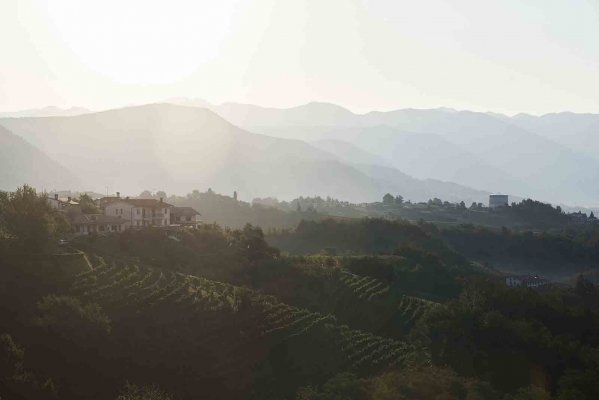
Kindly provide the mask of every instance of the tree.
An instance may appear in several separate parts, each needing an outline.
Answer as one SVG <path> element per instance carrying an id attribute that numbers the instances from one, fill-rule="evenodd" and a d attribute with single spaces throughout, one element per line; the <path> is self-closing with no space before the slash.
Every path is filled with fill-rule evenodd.
<path id="1" fill-rule="evenodd" d="M 23 250 L 30 251 L 40 251 L 45 246 L 52 235 L 64 232 L 68 229 L 68 225 L 62 216 L 51 207 L 46 199 L 46 193 L 38 195 L 33 187 L 25 185 L 10 193 L 4 192 L 0 192 L 0 234 L 3 230 L 8 236 L 16 239 L 18 244 Z"/>
<path id="2" fill-rule="evenodd" d="M 383 196 L 383 204 L 385 204 L 389 205 L 394 203 L 394 197 L 389 193 L 388 193 Z"/>
<path id="3" fill-rule="evenodd" d="M 80 196 L 79 201 L 80 206 L 81 210 L 84 214 L 89 214 L 98 213 L 99 211 L 94 202 L 92 198 L 88 195 L 84 193 Z"/>
<path id="4" fill-rule="evenodd" d="M 430 199 L 429 199 L 427 204 L 430 206 L 430 205 L 439 206 L 439 207 L 443 206 L 443 202 L 441 199 L 434 197 L 436 198 Z"/>
<path id="5" fill-rule="evenodd" d="M 395 198 L 395 203 L 399 205 L 403 204 L 404 200 L 403 196 L 399 195 L 398 194 Z"/>
<path id="6" fill-rule="evenodd" d="M 0 385 L 2 394 L 2 398 L 6 398 L 33 399 L 57 399 L 58 395 L 56 387 L 51 379 L 41 380 L 30 370 L 25 367 L 25 352 L 23 348 L 13 341 L 13 338 L 8 334 L 0 334 Z"/>
<path id="7" fill-rule="evenodd" d="M 82 304 L 78 299 L 68 296 L 47 295 L 38 304 L 39 315 L 35 321 L 36 325 L 45 329 L 49 332 L 55 334 L 81 346 L 91 346 L 111 332 L 111 321 L 99 305 L 94 303 L 88 304 Z"/>
<path id="8" fill-rule="evenodd" d="M 241 232 L 240 245 L 243 257 L 251 262 L 259 261 L 274 255 L 279 251 L 274 248 L 270 247 L 266 241 L 265 241 L 263 232 L 260 227 L 254 227 L 250 224 L 246 224 Z"/>
<path id="9" fill-rule="evenodd" d="M 584 277 L 584 275 L 580 274 L 577 277 L 575 285 L 575 291 L 580 297 L 584 299 L 591 298 L 599 298 L 599 291 L 595 285 Z"/>
<path id="10" fill-rule="evenodd" d="M 24 350 L 14 342 L 11 336 L 7 334 L 2 334 L 0 337 L 0 379 L 4 379 L 7 377 L 11 377 L 19 374 L 23 364 L 24 354 Z"/>

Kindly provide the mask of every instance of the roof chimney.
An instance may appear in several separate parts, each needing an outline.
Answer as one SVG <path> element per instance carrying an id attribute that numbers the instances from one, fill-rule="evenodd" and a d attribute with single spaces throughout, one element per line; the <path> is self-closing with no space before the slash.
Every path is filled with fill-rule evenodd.
<path id="1" fill-rule="evenodd" d="M 120 198 L 120 192 L 117 191 L 116 193 L 116 197 L 119 198 Z"/>
<path id="2" fill-rule="evenodd" d="M 58 200 L 58 194 L 56 194 L 58 193 L 54 194 L 54 199 L 57 200 Z"/>
<path id="3" fill-rule="evenodd" d="M 160 197 L 160 203 L 164 202 L 163 201 L 163 197 Z"/>

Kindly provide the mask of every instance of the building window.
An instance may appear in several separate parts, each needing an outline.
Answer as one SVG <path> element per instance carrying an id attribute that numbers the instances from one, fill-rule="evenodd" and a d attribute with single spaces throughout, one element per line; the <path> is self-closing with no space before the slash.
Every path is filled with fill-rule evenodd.
<path id="1" fill-rule="evenodd" d="M 140 209 L 137 209 L 137 215 L 141 214 L 140 213 Z"/>

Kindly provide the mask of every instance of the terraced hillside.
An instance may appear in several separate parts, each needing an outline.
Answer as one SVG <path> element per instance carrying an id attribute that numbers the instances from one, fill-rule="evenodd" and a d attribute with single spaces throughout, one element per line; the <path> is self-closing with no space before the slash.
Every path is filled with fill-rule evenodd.
<path id="1" fill-rule="evenodd" d="M 371 300 L 385 296 L 389 291 L 389 286 L 374 278 L 366 276 L 357 275 L 345 270 L 342 270 L 340 276 L 340 281 L 344 283 L 348 288 L 352 290 L 359 299 Z"/>
<path id="2" fill-rule="evenodd" d="M 397 308 L 400 321 L 401 321 L 401 325 L 404 331 L 409 331 L 424 314 L 430 308 L 438 306 L 438 303 L 416 297 L 406 295 L 402 295 L 401 300 Z"/>
<path id="3" fill-rule="evenodd" d="M 278 368 L 299 368 L 303 371 L 334 373 L 347 370 L 365 373 L 375 372 L 388 367 L 430 363 L 426 352 L 407 343 L 378 336 L 338 324 L 336 318 L 279 302 L 276 298 L 245 288 L 193 276 L 136 265 L 122 265 L 101 263 L 92 270 L 78 274 L 73 281 L 70 293 L 85 301 L 101 304 L 112 318 L 123 320 L 134 318 L 148 318 L 156 331 L 178 328 L 178 341 L 187 341 L 185 357 L 203 376 L 231 380 L 230 384 L 243 385 L 238 376 L 250 376 L 263 365 L 276 363 Z M 293 360 L 276 360 L 276 352 L 283 347 Z M 364 282 L 359 286 L 365 294 L 374 285 Z M 200 356 L 205 362 L 198 363 Z M 161 339 L 169 334 L 161 334 Z"/>
<path id="4" fill-rule="evenodd" d="M 285 266 L 284 272 L 276 271 L 270 274 L 263 274 L 260 279 L 253 282 L 255 289 L 274 296 L 283 302 L 325 314 L 334 314 L 338 321 L 354 328 L 368 331 L 378 335 L 400 339 L 406 336 L 429 307 L 438 303 L 422 299 L 417 295 L 397 286 L 391 287 L 397 283 L 394 278 L 391 282 L 388 276 L 393 274 L 392 270 L 387 276 L 364 267 L 356 272 L 349 269 L 352 260 L 346 257 L 302 256 L 288 259 L 290 266 Z M 408 303 L 408 298 L 413 299 L 414 304 Z M 365 264 L 364 260 L 356 258 L 360 263 Z M 407 297 L 408 293 L 413 296 Z"/>

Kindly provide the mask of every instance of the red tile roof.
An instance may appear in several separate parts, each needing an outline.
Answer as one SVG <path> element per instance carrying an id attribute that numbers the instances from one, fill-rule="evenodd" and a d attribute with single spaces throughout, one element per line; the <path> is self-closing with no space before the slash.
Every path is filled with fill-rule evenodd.
<path id="1" fill-rule="evenodd" d="M 201 215 L 200 213 L 191 207 L 180 207 L 174 206 L 171 210 L 171 214 L 175 216 L 190 216 Z"/>

